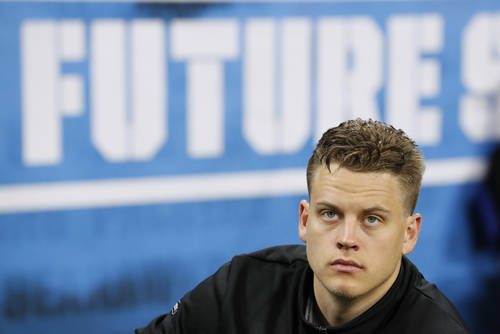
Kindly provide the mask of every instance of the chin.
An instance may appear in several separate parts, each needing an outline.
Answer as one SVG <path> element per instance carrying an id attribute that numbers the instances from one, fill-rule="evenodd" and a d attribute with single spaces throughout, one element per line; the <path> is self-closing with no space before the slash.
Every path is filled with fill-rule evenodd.
<path id="1" fill-rule="evenodd" d="M 340 286 L 336 286 L 329 289 L 331 293 L 331 294 L 337 297 L 347 299 L 353 299 L 359 296 L 359 292 L 358 294 L 353 287 Z"/>

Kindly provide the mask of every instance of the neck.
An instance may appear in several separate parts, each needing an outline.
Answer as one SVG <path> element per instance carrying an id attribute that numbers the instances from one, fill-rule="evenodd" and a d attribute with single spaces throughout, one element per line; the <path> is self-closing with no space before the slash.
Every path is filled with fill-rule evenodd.
<path id="1" fill-rule="evenodd" d="M 321 312 L 323 317 L 329 326 L 338 326 L 346 323 L 364 313 L 384 296 L 396 280 L 400 269 L 401 261 L 395 270 L 388 279 L 378 286 L 371 290 L 359 296 L 351 296 L 333 291 L 329 291 L 314 275 L 313 289 L 318 307 Z"/>

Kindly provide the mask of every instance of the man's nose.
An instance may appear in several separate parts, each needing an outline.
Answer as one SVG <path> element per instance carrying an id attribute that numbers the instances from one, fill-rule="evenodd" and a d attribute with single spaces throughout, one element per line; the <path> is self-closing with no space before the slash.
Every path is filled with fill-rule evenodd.
<path id="1" fill-rule="evenodd" d="M 356 251 L 360 249 L 359 248 L 357 237 L 357 231 L 359 227 L 357 219 L 350 218 L 346 217 L 340 228 L 338 237 L 337 241 L 337 245 L 338 249 L 346 249 L 344 250 L 352 249 Z"/>

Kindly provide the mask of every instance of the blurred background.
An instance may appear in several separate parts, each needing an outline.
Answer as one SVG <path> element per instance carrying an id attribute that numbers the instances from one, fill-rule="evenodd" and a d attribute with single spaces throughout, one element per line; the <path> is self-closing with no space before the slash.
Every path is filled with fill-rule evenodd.
<path id="1" fill-rule="evenodd" d="M 500 135 L 500 3 L 493 1 L 448 1 L 398 1 L 188 2 L 0 1 L 0 333 L 132 333 L 134 328 L 145 326 L 153 317 L 169 311 L 178 298 L 236 254 L 279 244 L 300 243 L 297 233 L 299 199 L 306 198 L 305 165 L 322 131 L 353 117 L 380 119 L 403 129 L 419 143 L 428 163 L 418 207 L 424 218 L 418 245 L 410 258 L 455 304 L 474 333 L 500 333 L 500 219 L 500 154 L 497 145 Z"/>

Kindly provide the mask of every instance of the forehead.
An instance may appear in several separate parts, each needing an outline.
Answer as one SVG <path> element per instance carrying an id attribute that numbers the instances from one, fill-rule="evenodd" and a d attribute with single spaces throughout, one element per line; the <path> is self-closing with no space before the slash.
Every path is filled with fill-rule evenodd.
<path id="1" fill-rule="evenodd" d="M 337 202 L 348 201 L 369 205 L 376 204 L 387 206 L 403 206 L 403 193 L 401 188 L 399 179 L 394 175 L 388 172 L 357 172 L 344 168 L 339 168 L 337 164 L 332 164 L 330 170 L 325 166 L 319 167 L 315 172 L 312 179 L 310 198 L 311 202 L 323 201 L 333 201 Z"/>

